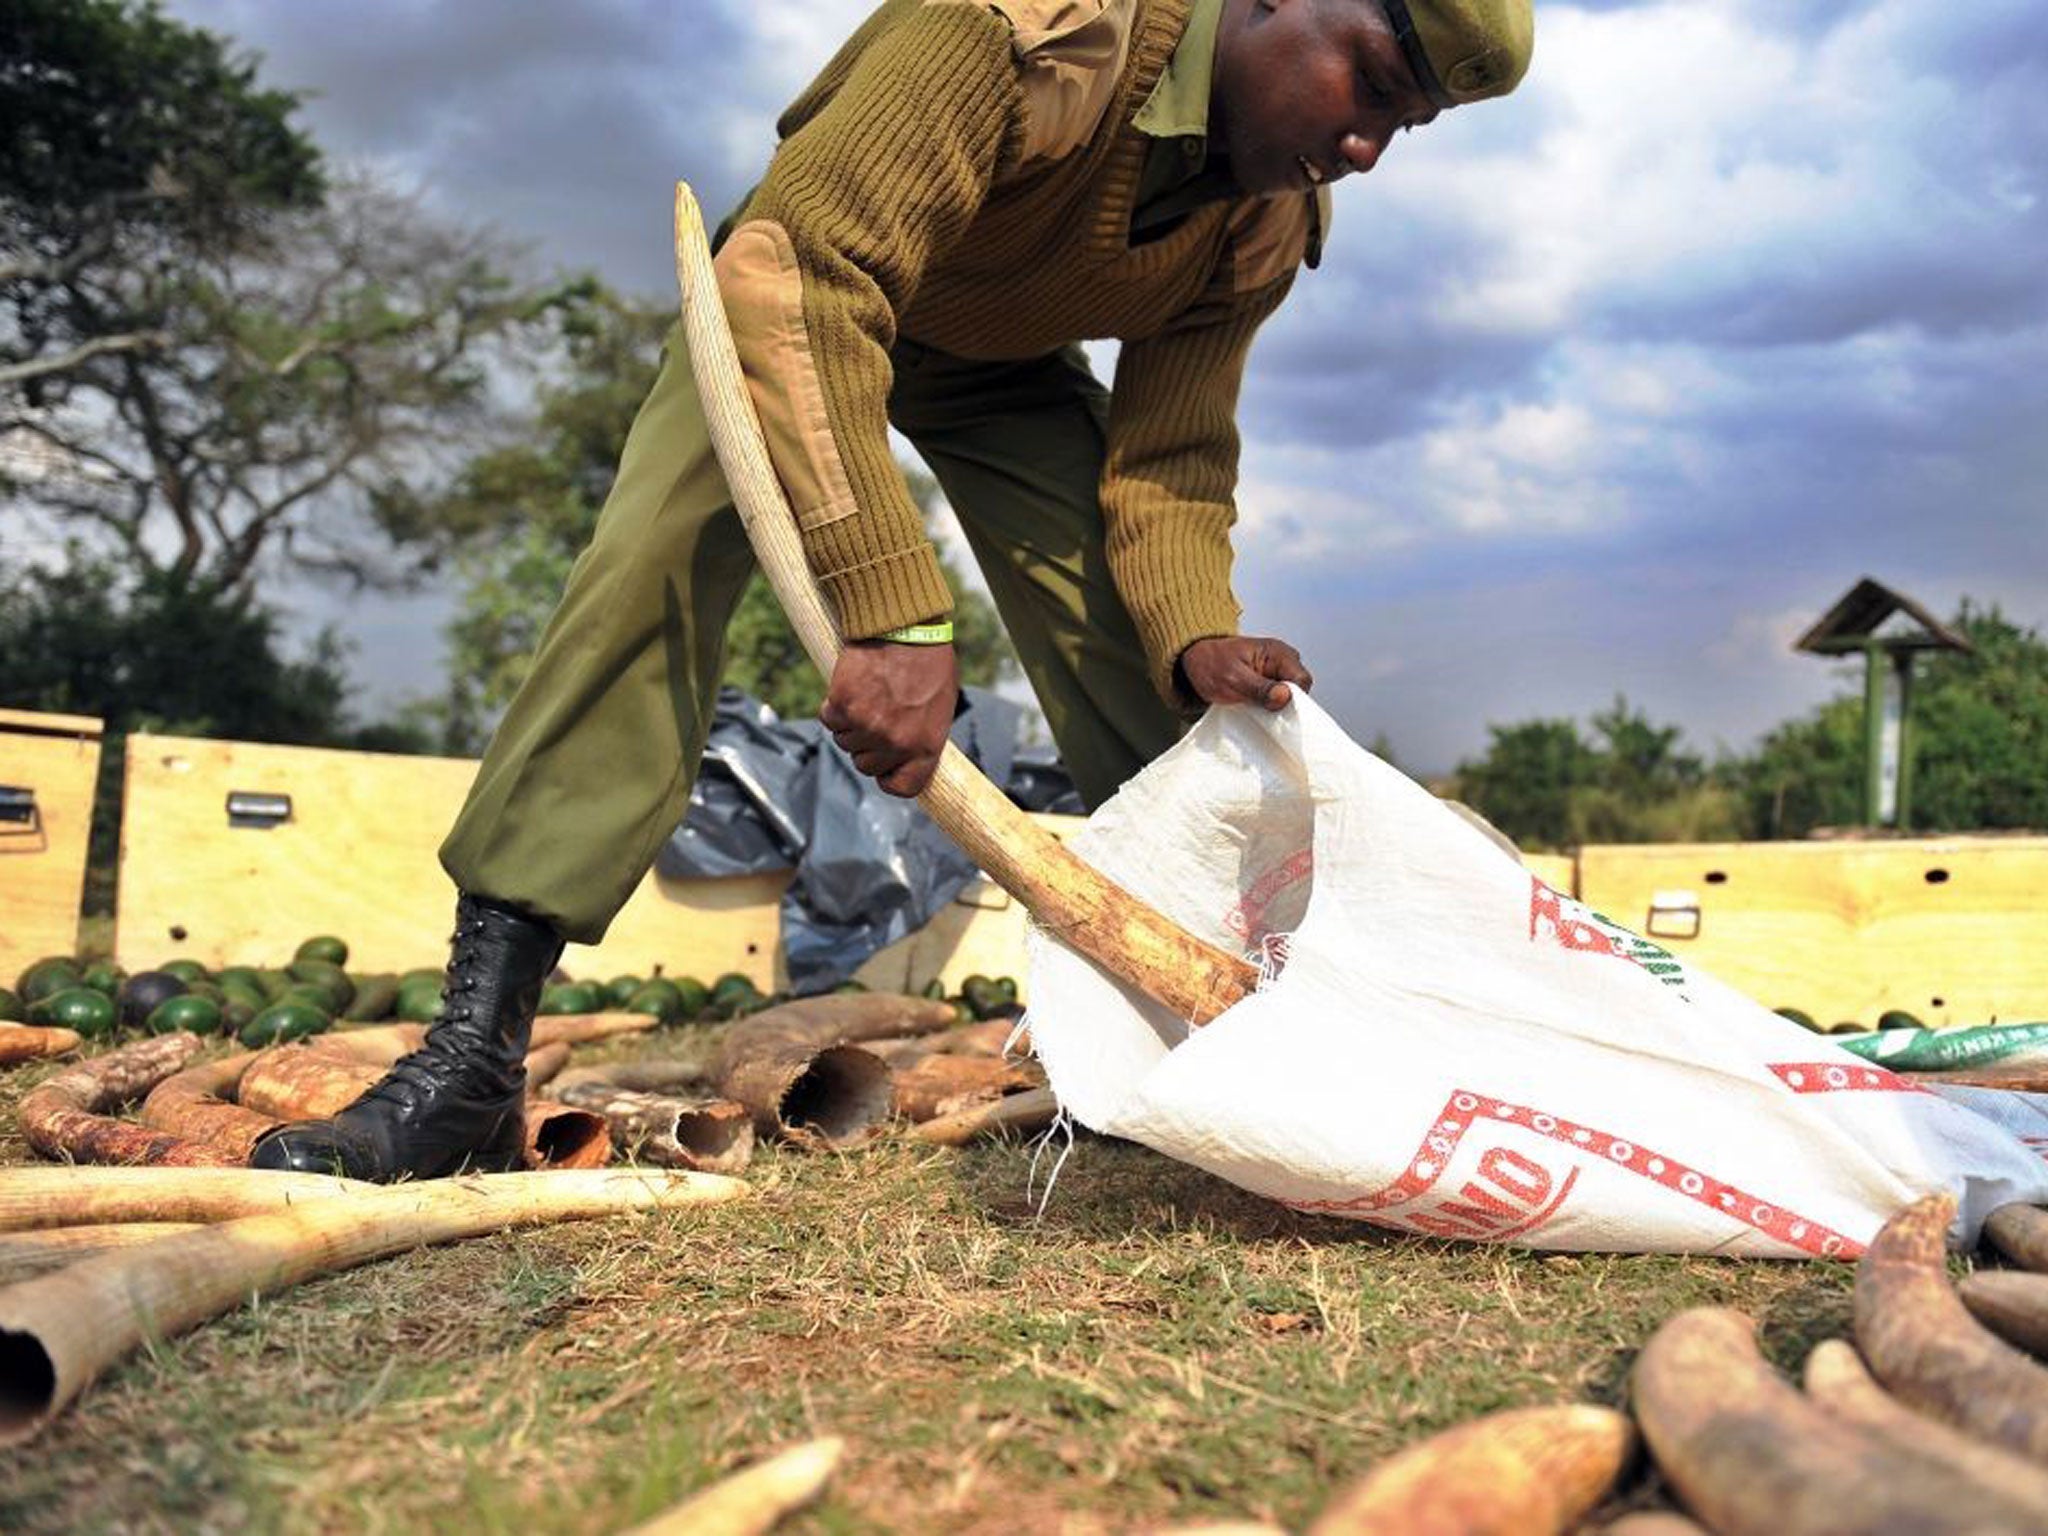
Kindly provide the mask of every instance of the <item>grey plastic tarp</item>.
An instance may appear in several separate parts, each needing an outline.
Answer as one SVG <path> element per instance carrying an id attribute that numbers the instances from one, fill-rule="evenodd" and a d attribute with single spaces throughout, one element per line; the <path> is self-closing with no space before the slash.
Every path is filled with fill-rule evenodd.
<path id="1" fill-rule="evenodd" d="M 656 869 L 668 878 L 719 877 L 786 869 L 795 870 L 781 907 L 782 935 L 791 988 L 800 995 L 827 990 L 848 978 L 872 954 L 921 927 L 979 875 L 975 865 L 915 802 L 888 795 L 855 769 L 815 720 L 785 721 L 765 705 L 731 688 L 723 689 L 686 818 L 657 856 Z M 990 692 L 965 689 L 951 739 L 1025 810 L 1081 813 L 1084 806 L 1049 748 L 1021 746 L 1022 708 Z"/>

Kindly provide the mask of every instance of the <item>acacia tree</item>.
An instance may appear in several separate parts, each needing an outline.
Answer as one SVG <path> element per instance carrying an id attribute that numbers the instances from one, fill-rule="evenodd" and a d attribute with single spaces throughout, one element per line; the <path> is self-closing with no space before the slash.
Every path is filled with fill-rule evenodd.
<path id="1" fill-rule="evenodd" d="M 490 237 L 431 218 L 414 202 L 356 178 L 329 182 L 317 149 L 292 120 L 298 97 L 256 85 L 255 66 L 213 35 L 178 25 L 134 0 L 16 0 L 0 50 L 0 397 L 0 488 L 73 528 L 95 531 L 133 571 L 246 588 L 265 553 L 362 583 L 399 585 L 444 543 L 444 532 L 413 517 L 420 500 L 403 487 L 446 470 L 486 413 L 489 370 L 545 337 L 547 322 L 587 291 L 582 282 L 531 291 L 504 275 L 512 253 Z"/>
<path id="2" fill-rule="evenodd" d="M 462 541 L 456 564 L 467 582 L 460 610 L 450 627 L 450 690 L 443 709 L 447 751 L 479 749 L 490 718 L 503 708 L 526 675 L 533 649 L 559 598 L 570 567 L 588 541 L 611 485 L 629 427 L 654 378 L 662 339 L 674 322 L 673 309 L 644 307 L 601 291 L 565 326 L 569 366 L 559 383 L 543 391 L 534 422 L 513 443 L 472 457 L 447 494 L 418 506 L 410 515 L 454 534 Z M 757 574 L 746 589 L 728 631 L 726 681 L 792 718 L 816 712 L 825 691 L 765 581 Z M 956 600 L 954 619 L 962 681 L 987 686 L 1017 673 L 1013 652 L 988 599 L 964 585 L 959 570 L 941 554 Z M 907 471 L 913 492 L 929 515 L 937 504 L 937 485 L 915 469 Z"/>
<path id="3" fill-rule="evenodd" d="M 0 281 L 8 327 L 0 383 L 54 386 L 92 359 L 154 349 L 169 338 L 155 315 L 127 303 L 105 283 L 111 269 L 236 248 L 257 238 L 265 221 L 279 213 L 317 208 L 326 190 L 318 149 L 290 120 L 299 97 L 257 87 L 253 62 L 231 58 L 219 38 L 169 22 L 153 8 L 112 0 L 14 0 L 0 16 Z"/>

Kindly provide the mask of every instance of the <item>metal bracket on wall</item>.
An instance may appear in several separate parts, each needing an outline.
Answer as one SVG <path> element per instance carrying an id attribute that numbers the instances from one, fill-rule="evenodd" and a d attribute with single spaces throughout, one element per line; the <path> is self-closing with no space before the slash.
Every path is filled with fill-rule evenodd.
<path id="1" fill-rule="evenodd" d="M 1702 910 L 1699 896 L 1693 890 L 1665 890 L 1653 892 L 1645 931 L 1648 936 L 1658 938 L 1693 939 L 1699 936 L 1702 923 Z"/>
<path id="2" fill-rule="evenodd" d="M 293 818 L 293 807 L 291 795 L 261 792 L 229 791 L 226 800 L 226 813 L 230 827 L 269 829 Z"/>
<path id="3" fill-rule="evenodd" d="M 34 788 L 0 785 L 0 837 L 39 837 L 43 829 Z"/>

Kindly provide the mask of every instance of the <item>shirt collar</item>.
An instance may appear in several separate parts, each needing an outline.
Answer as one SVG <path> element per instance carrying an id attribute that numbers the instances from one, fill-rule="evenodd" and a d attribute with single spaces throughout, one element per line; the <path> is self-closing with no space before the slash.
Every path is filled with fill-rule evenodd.
<path id="1" fill-rule="evenodd" d="M 1216 40 L 1225 0 L 1193 0 L 1184 32 L 1154 88 L 1131 122 L 1136 129 L 1154 138 L 1193 138 L 1206 140 L 1208 135 Z"/>

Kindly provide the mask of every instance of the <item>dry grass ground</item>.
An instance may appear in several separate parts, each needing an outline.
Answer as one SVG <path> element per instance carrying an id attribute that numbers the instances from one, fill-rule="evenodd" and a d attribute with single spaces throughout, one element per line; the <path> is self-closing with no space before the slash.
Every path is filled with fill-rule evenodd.
<path id="1" fill-rule="evenodd" d="M 1659 1321 L 1694 1303 L 1732 1303 L 1760 1317 L 1770 1353 L 1790 1366 L 1815 1339 L 1847 1332 L 1849 1267 L 1667 1258 L 1553 1256 L 1397 1238 L 1356 1224 L 1290 1213 L 1128 1144 L 1082 1138 L 1041 1215 L 1027 1192 L 1030 1152 L 1012 1144 L 951 1153 L 897 1141 L 841 1158 L 770 1151 L 753 1166 L 754 1199 L 692 1214 L 574 1226 L 417 1253 L 282 1293 L 145 1351 L 102 1380 L 43 1437 L 0 1458 L 0 1531 L 613 1533 L 770 1448 L 826 1431 L 847 1436 L 850 1452 L 825 1503 L 787 1526 L 797 1532 L 1114 1532 L 1175 1519 L 1262 1515 L 1297 1528 L 1340 1480 L 1402 1444 L 1492 1408 L 1543 1401 L 1621 1401 L 1628 1362 Z M 0 1082 L 0 1163 L 26 1157 L 11 1131 L 13 1102 L 48 1066 Z"/>

